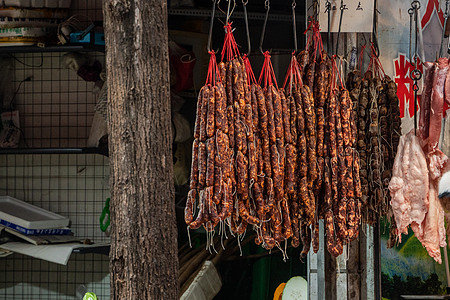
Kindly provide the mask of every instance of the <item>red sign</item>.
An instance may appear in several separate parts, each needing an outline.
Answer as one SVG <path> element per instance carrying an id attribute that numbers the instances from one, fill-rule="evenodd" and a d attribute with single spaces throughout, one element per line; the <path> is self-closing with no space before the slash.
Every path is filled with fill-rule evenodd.
<path id="1" fill-rule="evenodd" d="M 432 16 L 435 11 L 437 12 L 438 18 L 441 24 L 442 27 L 444 23 L 444 17 L 443 12 L 440 8 L 439 4 L 439 0 L 428 0 L 428 1 L 425 13 L 421 21 L 422 28 L 426 27 L 430 21 Z"/>
<path id="2" fill-rule="evenodd" d="M 394 80 L 397 85 L 397 95 L 399 99 L 400 113 L 401 118 L 405 117 L 405 111 L 407 111 L 409 115 L 408 117 L 413 117 L 414 113 L 414 96 L 413 85 L 414 83 L 410 76 L 410 72 L 414 69 L 414 67 L 407 58 L 405 54 L 398 53 L 399 55 L 394 61 L 394 71 L 395 73 Z M 419 60 L 418 69 L 423 73 L 423 65 Z M 420 97 L 417 101 L 420 102 Z"/>

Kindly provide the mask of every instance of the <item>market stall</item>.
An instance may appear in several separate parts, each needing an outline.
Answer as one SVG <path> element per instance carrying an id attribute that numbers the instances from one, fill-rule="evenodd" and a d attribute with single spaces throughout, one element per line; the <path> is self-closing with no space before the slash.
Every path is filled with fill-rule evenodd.
<path id="1" fill-rule="evenodd" d="M 436 58 L 425 63 L 421 16 L 419 0 L 404 6 L 399 13 L 409 10 L 411 34 L 400 38 L 409 40 L 409 72 L 411 96 L 413 128 L 407 128 L 401 121 L 405 111 L 403 90 L 398 90 L 398 75 L 386 72 L 384 52 L 385 31 L 379 31 L 378 15 L 384 15 L 381 1 L 313 1 L 308 13 L 304 47 L 297 49 L 295 11 L 293 47 L 283 81 L 274 70 L 271 52 L 263 48 L 270 2 L 265 0 L 266 18 L 262 28 L 259 50 L 264 59 L 260 75 L 255 75 L 252 66 L 253 52 L 242 55 L 234 36 L 233 15 L 229 5 L 226 15 L 224 43 L 218 56 L 208 43 L 210 58 L 206 83 L 200 90 L 197 104 L 189 191 L 185 211 L 185 221 L 190 231 L 202 228 L 208 238 L 206 248 L 213 251 L 218 247 L 225 249 L 223 241 L 254 236 L 254 243 L 267 251 L 279 250 L 285 259 L 308 259 L 308 289 L 298 288 L 312 299 L 378 299 L 389 294 L 385 278 L 381 279 L 385 243 L 379 237 L 388 235 L 388 248 L 399 248 L 409 226 L 428 255 L 448 269 L 444 213 L 438 184 L 447 167 L 447 156 L 440 150 L 446 143 L 443 122 L 450 79 L 448 61 L 441 45 Z M 446 282 L 434 292 L 434 297 L 445 293 Z M 422 295 L 431 290 L 422 289 L 404 293 Z M 288 257 L 288 249 L 297 249 L 297 257 Z M 442 13 L 438 2 L 435 7 L 438 18 Z M 443 41 L 446 32 L 438 28 Z M 310 277 L 313 263 L 316 275 Z M 285 293 L 282 299 L 292 299 Z"/>

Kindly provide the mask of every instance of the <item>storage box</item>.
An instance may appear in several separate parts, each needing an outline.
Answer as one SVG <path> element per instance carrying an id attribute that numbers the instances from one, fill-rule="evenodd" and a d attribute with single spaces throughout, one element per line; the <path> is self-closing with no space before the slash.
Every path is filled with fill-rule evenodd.
<path id="1" fill-rule="evenodd" d="M 70 220 L 67 218 L 57 214 L 9 196 L 0 196 L 0 219 L 9 222 L 27 229 L 38 229 L 61 228 L 69 225 Z"/>
<path id="2" fill-rule="evenodd" d="M 91 42 L 91 34 L 90 32 L 86 34 L 83 38 L 79 39 L 82 33 L 80 32 L 76 32 L 74 33 L 70 33 L 70 43 L 75 43 L 90 44 Z M 94 44 L 97 45 L 105 45 L 104 34 L 102 33 L 95 33 L 94 36 Z"/>

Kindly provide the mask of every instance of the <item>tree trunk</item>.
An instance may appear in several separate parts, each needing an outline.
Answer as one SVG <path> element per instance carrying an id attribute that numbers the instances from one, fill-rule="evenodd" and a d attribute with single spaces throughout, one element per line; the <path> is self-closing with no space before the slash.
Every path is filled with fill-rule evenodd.
<path id="1" fill-rule="evenodd" d="M 111 177 L 111 249 L 110 253 L 111 299 L 178 299 L 178 289 L 177 229 L 175 219 L 170 101 L 167 13 L 167 5 L 165 0 L 105 0 L 103 5 L 106 48 L 109 120 L 108 124 Z"/>

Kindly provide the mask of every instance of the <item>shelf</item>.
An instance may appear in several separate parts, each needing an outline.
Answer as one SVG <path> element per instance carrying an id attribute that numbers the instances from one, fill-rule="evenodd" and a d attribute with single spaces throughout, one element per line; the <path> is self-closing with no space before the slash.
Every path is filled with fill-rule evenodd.
<path id="1" fill-rule="evenodd" d="M 0 53 L 29 53 L 52 52 L 70 52 L 87 51 L 91 52 L 92 51 L 105 52 L 105 46 L 85 44 L 87 45 L 68 45 L 54 46 L 40 47 L 35 45 L 33 46 L 8 46 L 0 47 Z"/>
<path id="2" fill-rule="evenodd" d="M 198 9 L 189 8 L 185 9 L 168 9 L 168 14 L 174 16 L 180 16 L 203 17 L 211 17 L 211 10 L 205 9 Z M 269 14 L 268 20 L 271 21 L 292 22 L 292 14 Z M 263 21 L 265 18 L 265 13 L 256 13 L 248 12 L 248 20 L 259 20 Z M 244 13 L 235 11 L 232 15 L 232 19 L 244 19 Z M 295 19 L 299 22 L 303 22 L 306 16 L 297 14 Z M 215 17 L 225 18 L 225 14 L 218 10 L 216 10 Z"/>
<path id="3" fill-rule="evenodd" d="M 72 253 L 83 254 L 90 254 L 88 253 L 98 254 L 109 255 L 110 249 L 110 245 L 101 244 L 97 246 L 94 243 L 94 245 L 87 247 L 82 247 L 73 249 Z"/>
<path id="4" fill-rule="evenodd" d="M 105 156 L 109 156 L 109 154 L 106 150 L 98 148 L 4 148 L 0 150 L 0 154 L 100 154 Z"/>

